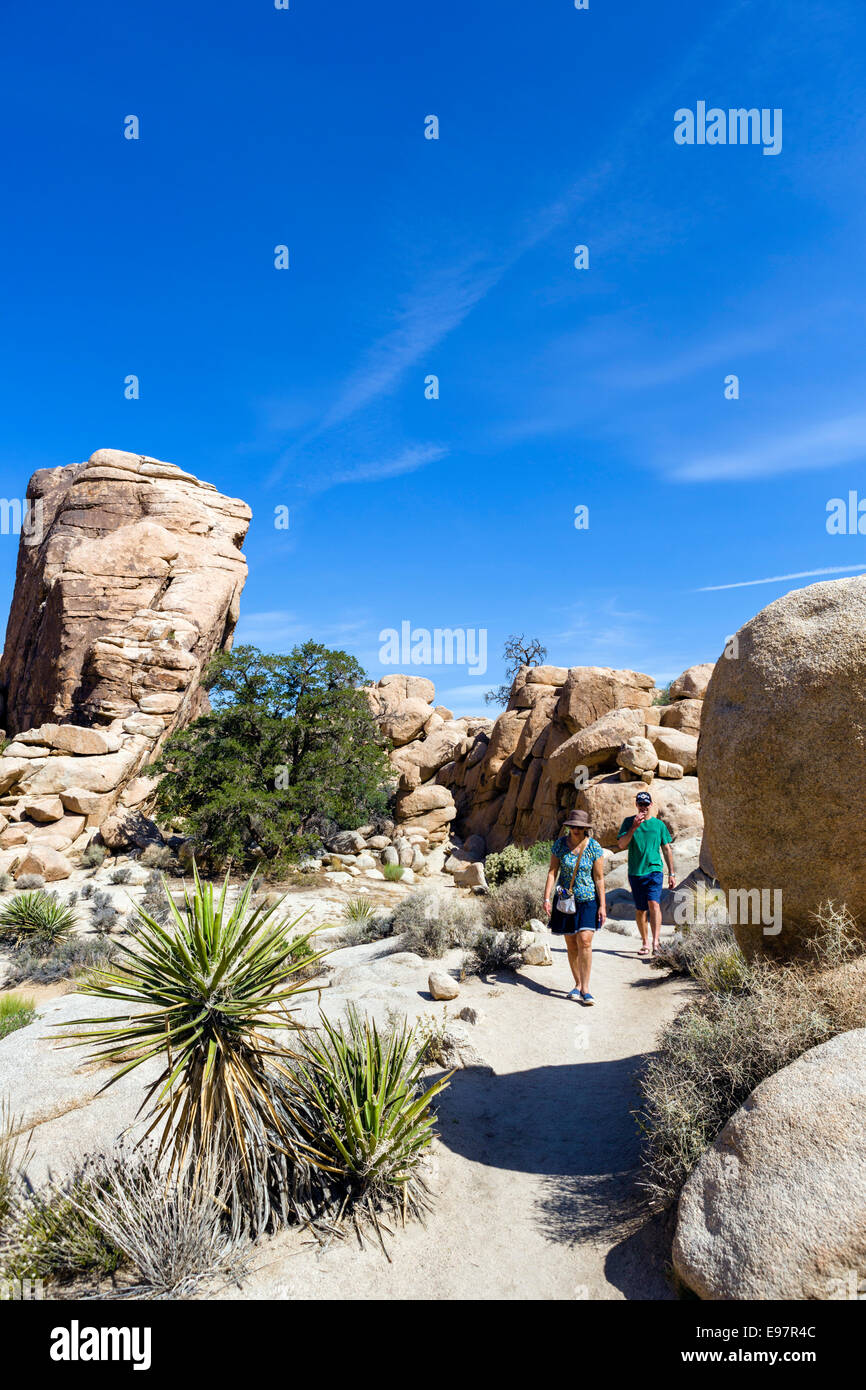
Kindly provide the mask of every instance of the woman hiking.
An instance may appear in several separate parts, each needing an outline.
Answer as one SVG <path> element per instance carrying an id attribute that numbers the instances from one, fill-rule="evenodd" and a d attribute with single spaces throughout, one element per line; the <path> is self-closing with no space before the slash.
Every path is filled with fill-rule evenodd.
<path id="1" fill-rule="evenodd" d="M 544 909 L 550 918 L 550 929 L 553 934 L 564 936 L 570 967 L 576 984 L 566 997 L 586 1005 L 593 1005 L 595 1001 L 589 990 L 593 937 L 606 918 L 602 846 L 591 836 L 591 822 L 585 812 L 577 810 L 565 818 L 560 836 L 554 841 L 544 895 Z"/>

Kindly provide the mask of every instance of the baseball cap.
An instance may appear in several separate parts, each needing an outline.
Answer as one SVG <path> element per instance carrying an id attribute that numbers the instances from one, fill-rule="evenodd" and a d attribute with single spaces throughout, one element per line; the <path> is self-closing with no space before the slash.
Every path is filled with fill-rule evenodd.
<path id="1" fill-rule="evenodd" d="M 643 791 L 636 794 L 636 804 L 643 806 L 647 806 L 652 804 L 652 796 L 647 792 Z"/>

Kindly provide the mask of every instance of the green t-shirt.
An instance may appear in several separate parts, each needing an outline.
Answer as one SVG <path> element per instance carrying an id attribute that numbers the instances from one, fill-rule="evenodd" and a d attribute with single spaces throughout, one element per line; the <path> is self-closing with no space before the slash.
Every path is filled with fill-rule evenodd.
<path id="1" fill-rule="evenodd" d="M 628 874 L 634 876 L 644 876 L 664 870 L 661 852 L 661 845 L 670 843 L 672 838 L 667 826 L 657 817 L 650 817 L 637 828 L 628 846 Z M 620 837 L 628 832 L 636 818 L 630 815 L 623 822 L 618 833 Z"/>

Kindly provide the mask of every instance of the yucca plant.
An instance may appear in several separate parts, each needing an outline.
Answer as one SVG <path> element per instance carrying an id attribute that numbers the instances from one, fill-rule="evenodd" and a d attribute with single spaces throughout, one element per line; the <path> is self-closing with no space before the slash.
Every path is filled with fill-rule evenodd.
<path id="1" fill-rule="evenodd" d="M 349 1007 L 345 1024 L 331 1022 L 322 1014 L 322 1032 L 316 1040 L 305 1034 L 300 1056 L 292 1066 L 306 1105 L 303 1116 L 315 1126 L 307 1133 L 311 1147 L 328 1158 L 329 1169 L 337 1173 L 343 1192 L 343 1207 L 350 1207 L 357 1225 L 359 1215 L 369 1216 L 381 1239 L 380 1213 L 389 1208 L 401 1215 L 422 1215 L 429 1204 L 419 1160 L 429 1146 L 435 1117 L 431 1108 L 434 1097 L 449 1084 L 451 1072 L 423 1091 L 421 1078 L 427 1049 L 406 1022 L 384 1035 L 370 1018 L 361 1019 L 354 1007 Z"/>
<path id="2" fill-rule="evenodd" d="M 74 1043 L 90 1043 L 103 1061 L 122 1064 L 106 1085 L 154 1057 L 165 1057 L 163 1070 L 148 1090 L 139 1112 L 152 1103 L 150 1133 L 161 1126 L 157 1154 L 169 1153 L 169 1173 L 179 1174 L 189 1162 L 201 1166 L 216 1152 L 235 1176 L 232 1187 L 245 1220 L 261 1230 L 272 1219 L 273 1157 L 279 1169 L 275 1182 L 280 1192 L 288 1181 L 291 1193 L 280 1197 L 282 1216 L 299 1183 L 289 1171 L 287 1155 L 299 1154 L 299 1163 L 312 1161 L 298 1137 L 292 1107 L 286 1097 L 288 1048 L 274 1041 L 271 1030 L 296 1027 L 287 1011 L 288 1001 L 307 987 L 294 977 L 327 952 L 315 952 L 310 943 L 313 932 L 288 939 L 294 926 L 277 918 L 280 904 L 252 909 L 253 879 L 243 889 L 233 907 L 227 907 L 228 874 L 217 897 L 193 865 L 193 891 L 185 889 L 182 909 L 167 895 L 171 916 L 167 926 L 139 907 L 140 924 L 132 947 L 118 943 L 119 964 L 89 978 L 81 992 L 136 1006 L 121 1017 L 82 1019 L 85 1031 L 73 1034 Z"/>
<path id="3" fill-rule="evenodd" d="M 344 913 L 347 920 L 352 923 L 359 925 L 363 925 L 367 923 L 373 918 L 375 909 L 373 904 L 368 898 L 358 897 L 348 901 L 345 906 Z"/>
<path id="4" fill-rule="evenodd" d="M 10 942 L 17 948 L 27 943 L 49 946 L 66 938 L 78 921 L 73 906 L 62 903 L 51 893 L 38 889 L 18 894 L 0 909 L 0 939 Z"/>

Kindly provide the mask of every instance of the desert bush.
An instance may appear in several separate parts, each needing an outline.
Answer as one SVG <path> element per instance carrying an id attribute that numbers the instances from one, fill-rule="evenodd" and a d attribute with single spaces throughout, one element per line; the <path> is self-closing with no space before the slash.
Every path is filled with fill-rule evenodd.
<path id="1" fill-rule="evenodd" d="M 28 1157 L 27 1143 L 22 1141 L 22 1121 L 14 1115 L 7 1097 L 0 1104 L 0 1270 L 3 1260 L 4 1231 L 13 1212 L 20 1188 L 19 1174 Z"/>
<path id="2" fill-rule="evenodd" d="M 707 952 L 698 960 L 693 973 L 698 982 L 711 992 L 729 992 L 740 991 L 748 987 L 750 976 L 750 969 L 741 952 L 737 947 L 727 947 L 716 951 Z"/>
<path id="3" fill-rule="evenodd" d="M 157 845 L 148 845 L 142 852 L 139 861 L 144 867 L 165 872 L 176 872 L 180 867 L 172 849 L 167 845 Z"/>
<path id="4" fill-rule="evenodd" d="M 490 886 L 494 887 L 507 879 L 525 874 L 530 868 L 533 862 L 529 849 L 508 844 L 502 851 L 488 854 L 484 862 L 485 877 Z"/>
<path id="5" fill-rule="evenodd" d="M 99 867 L 104 863 L 108 852 L 105 846 L 91 842 L 82 852 L 80 862 L 83 867 L 94 869 Z"/>
<path id="6" fill-rule="evenodd" d="M 14 885 L 14 880 L 10 873 L 4 872 L 0 874 L 0 893 L 9 891 Z"/>
<path id="7" fill-rule="evenodd" d="M 103 1231 L 85 1205 L 99 1192 L 111 1192 L 116 1184 L 118 1168 L 100 1159 L 87 1159 L 63 1183 L 49 1184 L 43 1192 L 22 1184 L 14 1195 L 0 1250 L 0 1267 L 5 1278 L 40 1278 L 64 1282 L 81 1275 L 107 1275 L 115 1272 L 122 1262 L 123 1253 Z"/>
<path id="8" fill-rule="evenodd" d="M 139 905 L 143 912 L 152 917 L 162 926 L 166 926 L 171 918 L 171 910 L 169 902 L 170 894 L 160 873 L 152 871 L 145 884 L 145 890 Z"/>
<path id="9" fill-rule="evenodd" d="M 107 935 L 118 926 L 122 916 L 109 894 L 102 890 L 96 889 L 90 897 L 90 904 L 91 908 L 90 921 L 93 930 L 101 935 Z"/>
<path id="10" fill-rule="evenodd" d="M 464 898 L 455 892 L 426 885 L 415 890 L 400 902 L 395 909 L 392 920 L 392 933 L 404 935 L 403 949 L 431 958 L 440 958 L 450 947 L 467 946 L 480 928 L 480 914 L 475 900 Z"/>
<path id="11" fill-rule="evenodd" d="M 528 849 L 532 865 L 541 864 L 548 866 L 550 858 L 552 854 L 553 841 L 538 841 Z"/>
<path id="12" fill-rule="evenodd" d="M 483 898 L 483 910 L 485 926 L 494 931 L 519 931 L 533 918 L 538 917 L 542 909 L 543 892 L 546 873 L 544 866 L 539 864 L 519 876 L 507 879 Z"/>
<path id="13" fill-rule="evenodd" d="M 32 1022 L 36 1016 L 35 1004 L 33 998 L 22 997 L 11 994 L 2 994 L 0 998 L 0 1039 L 25 1026 Z"/>
<path id="14" fill-rule="evenodd" d="M 290 1016 L 276 1010 L 299 991 L 298 973 L 326 953 L 311 950 L 310 933 L 288 940 L 291 927 L 276 916 L 279 907 L 249 909 L 254 883 L 249 881 L 230 910 L 227 906 L 228 875 L 217 899 L 194 867 L 194 892 L 184 889 L 185 911 L 170 903 L 172 922 L 168 931 L 141 908 L 134 949 L 118 944 L 118 965 L 89 978 L 81 990 L 96 997 L 148 1005 L 150 1012 L 105 1019 L 97 1017 L 68 1025 L 73 1042 L 89 1044 L 103 1061 L 122 1064 L 108 1084 L 153 1056 L 163 1059 L 163 1071 L 149 1089 L 153 1127 L 161 1129 L 156 1157 L 170 1154 L 169 1175 L 177 1177 L 190 1161 L 200 1165 L 219 1153 L 224 1172 L 231 1171 L 231 1204 L 259 1231 L 272 1221 L 274 1185 L 282 1196 L 281 1216 L 297 1197 L 297 1185 L 286 1187 L 287 1153 L 294 1153 L 297 1139 L 292 1111 L 282 1097 L 286 1051 L 266 1036 L 270 1029 L 292 1027 Z"/>
<path id="15" fill-rule="evenodd" d="M 648 1060 L 640 1081 L 642 1104 L 636 1115 L 644 1137 L 644 1186 L 652 1203 L 661 1207 L 673 1202 L 692 1168 L 729 1119 L 759 1083 L 813 1047 L 847 1030 L 866 1026 L 866 960 L 862 956 L 832 970 L 822 970 L 795 965 L 750 964 L 744 986 L 705 994 L 690 1004 L 662 1031 L 657 1054 Z"/>
<path id="16" fill-rule="evenodd" d="M 461 977 L 472 975 L 488 975 L 507 969 L 515 969 L 521 961 L 520 937 L 520 929 L 497 930 L 485 928 L 477 933 L 463 959 L 461 970 Z"/>
<path id="17" fill-rule="evenodd" d="M 386 863 L 382 867 L 383 875 L 386 881 L 393 882 L 398 882 L 404 877 L 404 867 L 398 864 Z"/>
<path id="18" fill-rule="evenodd" d="M 392 929 L 390 912 L 377 907 L 369 898 L 359 897 L 349 901 L 345 908 L 345 916 L 347 924 L 344 934 L 345 944 L 351 946 L 370 943 L 390 935 Z"/>
<path id="19" fill-rule="evenodd" d="M 189 1167 L 175 1180 L 167 1182 L 151 1151 L 138 1152 L 131 1163 L 125 1155 L 103 1161 L 110 1179 L 104 1184 L 91 1184 L 71 1199 L 80 1218 L 96 1227 L 111 1250 L 119 1252 L 139 1277 L 125 1292 L 127 1296 L 146 1298 L 184 1298 L 218 1276 L 239 1279 L 246 1269 L 243 1241 L 222 1220 L 225 1198 L 219 1171 L 212 1161 L 197 1173 Z"/>
<path id="20" fill-rule="evenodd" d="M 831 899 L 820 905 L 814 916 L 816 928 L 808 943 L 808 951 L 818 968 L 831 968 L 842 964 L 866 953 L 866 941 L 858 930 L 856 921 L 845 905 L 837 907 Z"/>
<path id="21" fill-rule="evenodd" d="M 13 955 L 5 982 L 9 986 L 15 986 L 25 982 L 37 984 L 52 984 L 64 979 L 71 979 L 94 970 L 105 969 L 115 962 L 114 946 L 104 941 L 80 936 L 73 937 L 48 945 L 33 941 L 27 942 Z"/>
<path id="22" fill-rule="evenodd" d="M 441 1012 L 421 1015 L 415 1021 L 416 1035 L 421 1046 L 424 1065 L 446 1069 L 450 1066 L 451 1052 L 446 1045 L 448 1029 L 448 1008 L 446 1003 Z"/>
<path id="23" fill-rule="evenodd" d="M 670 690 L 671 681 L 664 686 L 657 689 L 653 692 L 652 702 L 654 706 L 663 706 L 671 703 Z"/>
<path id="24" fill-rule="evenodd" d="M 649 962 L 653 969 L 667 969 L 673 973 L 700 978 L 701 963 L 705 957 L 739 953 L 733 930 L 727 922 L 709 922 L 697 923 L 684 933 L 676 932 L 672 937 L 661 940 L 657 953 Z"/>
<path id="25" fill-rule="evenodd" d="M 131 866 L 127 864 L 123 864 L 118 866 L 110 872 L 110 882 L 116 885 L 128 883 L 131 877 Z"/>
<path id="26" fill-rule="evenodd" d="M 431 1101 L 449 1082 L 450 1074 L 423 1090 L 421 1081 L 426 1047 L 403 1018 L 402 1025 L 383 1035 L 370 1018 L 361 1019 L 352 1006 L 344 1023 L 334 1024 L 322 1014 L 322 1029 L 318 1039 L 306 1034 L 294 1070 L 311 1121 L 310 1145 L 325 1157 L 328 1166 L 336 1173 L 357 1225 L 358 1217 L 368 1217 L 380 1234 L 379 1214 L 384 1210 L 399 1216 L 420 1215 L 429 1204 L 419 1163 L 430 1144 L 434 1115 Z"/>
<path id="27" fill-rule="evenodd" d="M 0 939 L 11 944 L 17 949 L 27 942 L 38 942 L 40 946 L 46 946 L 65 939 L 76 925 L 77 920 L 74 908 L 59 901 L 54 894 L 38 889 L 18 894 L 0 909 Z"/>
<path id="28" fill-rule="evenodd" d="M 19 876 L 16 882 L 16 887 L 17 891 L 36 890 L 41 889 L 45 887 L 45 880 L 43 876 L 36 874 L 27 874 Z"/>

